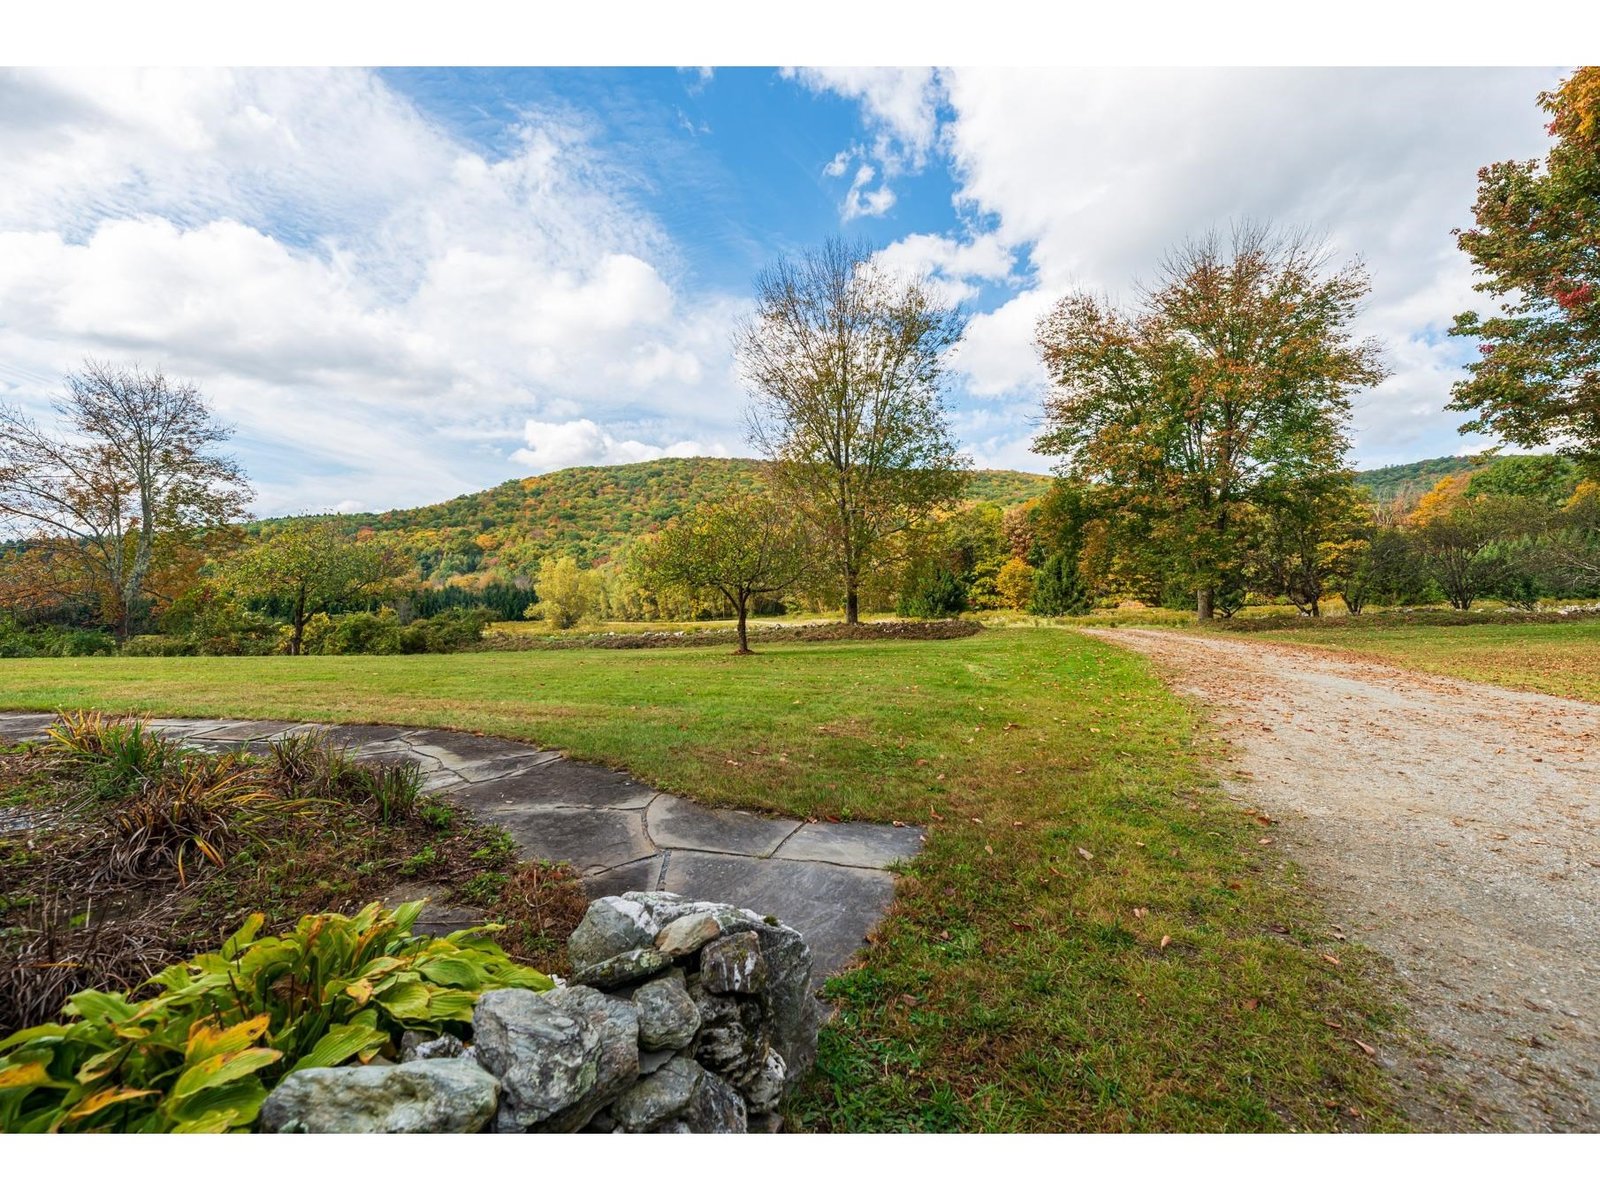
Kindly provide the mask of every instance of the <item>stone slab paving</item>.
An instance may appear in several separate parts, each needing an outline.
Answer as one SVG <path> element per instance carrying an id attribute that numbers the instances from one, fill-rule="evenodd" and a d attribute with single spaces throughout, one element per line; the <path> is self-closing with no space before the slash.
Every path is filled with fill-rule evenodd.
<path id="1" fill-rule="evenodd" d="M 360 758 L 411 759 L 421 766 L 425 791 L 448 795 L 484 821 L 506 828 L 525 858 L 569 862 L 580 872 L 590 896 L 656 889 L 731 903 L 780 918 L 807 936 L 820 978 L 842 970 L 887 908 L 894 889 L 889 865 L 916 855 L 923 843 L 922 829 L 859 823 L 810 823 L 706 806 L 654 789 L 622 773 L 519 742 L 446 730 L 225 719 L 149 719 L 146 724 L 190 745 L 209 750 L 244 749 L 260 753 L 288 734 L 318 732 Z M 50 714 L 0 713 L 0 741 L 40 740 L 53 719 Z M 427 911 L 418 927 L 441 928 L 473 922 L 470 911 Z"/>

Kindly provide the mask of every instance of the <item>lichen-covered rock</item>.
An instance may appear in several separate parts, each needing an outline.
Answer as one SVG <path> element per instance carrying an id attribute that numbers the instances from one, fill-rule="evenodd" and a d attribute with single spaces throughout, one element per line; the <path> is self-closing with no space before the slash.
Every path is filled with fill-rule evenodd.
<path id="1" fill-rule="evenodd" d="M 757 994 L 763 990 L 767 981 L 767 969 L 758 934 L 747 931 L 728 935 L 706 945 L 702 951 L 700 977 L 703 985 L 712 992 L 727 993 Z"/>
<path id="2" fill-rule="evenodd" d="M 687 991 L 681 972 L 648 981 L 635 991 L 632 1000 L 638 1011 L 641 1047 L 645 1050 L 682 1049 L 691 1043 L 700 1026 L 699 1009 Z"/>
<path id="3" fill-rule="evenodd" d="M 636 1083 L 619 1097 L 609 1110 L 617 1125 L 626 1132 L 647 1132 L 669 1119 L 677 1116 L 689 1106 L 697 1088 L 708 1074 L 700 1065 L 689 1059 L 674 1058 L 659 1070 Z"/>
<path id="4" fill-rule="evenodd" d="M 495 1115 L 500 1088 L 495 1077 L 467 1058 L 445 1058 L 382 1066 L 359 1066 L 303 1069 L 286 1076 L 262 1105 L 259 1128 L 266 1133 L 468 1133 L 483 1130 Z"/>
<path id="5" fill-rule="evenodd" d="M 633 949 L 575 970 L 572 982 L 593 987 L 608 988 L 619 987 L 653 975 L 671 965 L 673 959 L 651 946 Z"/>
<path id="6" fill-rule="evenodd" d="M 734 1082 L 735 1086 L 743 1086 L 760 1071 L 771 1048 L 771 1023 L 762 1000 L 708 991 L 697 976 L 689 982 L 688 991 L 700 1014 L 701 1026 L 692 1046 L 693 1057 L 708 1069 Z"/>
<path id="7" fill-rule="evenodd" d="M 725 933 L 717 912 L 707 910 L 687 913 L 666 925 L 657 936 L 655 945 L 662 952 L 674 957 L 686 956 L 694 953 L 709 942 Z"/>
<path id="8" fill-rule="evenodd" d="M 814 1061 L 820 1011 L 811 989 L 812 959 L 810 949 L 797 931 L 772 918 L 727 904 L 690 900 L 676 894 L 660 892 L 629 892 L 619 898 L 637 907 L 660 931 L 692 914 L 713 914 L 723 932 L 756 932 L 767 967 L 766 999 L 769 1007 L 772 1045 L 785 1060 L 790 1084 L 802 1077 Z"/>
<path id="9" fill-rule="evenodd" d="M 716 1075 L 705 1072 L 689 1103 L 678 1117 L 692 1133 L 731 1133 L 742 1134 L 747 1132 L 747 1113 L 743 1099 L 735 1089 Z"/>
<path id="10" fill-rule="evenodd" d="M 422 1060 L 457 1058 L 470 1055 L 469 1048 L 458 1038 L 448 1033 L 432 1038 L 415 1031 L 408 1031 L 402 1035 L 400 1059 L 401 1063 Z"/>
<path id="11" fill-rule="evenodd" d="M 621 1093 L 638 1077 L 638 1020 L 634 1006 L 581 985 L 538 993 L 517 988 L 485 992 L 474 1011 L 474 1046 L 478 1062 L 501 1081 L 502 1099 L 495 1127 L 502 1132 L 522 1131 L 567 1132 L 583 1127 L 593 1115 Z"/>
<path id="12" fill-rule="evenodd" d="M 636 901 L 625 896 L 600 898 L 591 903 L 582 921 L 569 937 L 569 957 L 575 972 L 630 951 L 652 946 L 661 928 L 661 922 L 650 910 Z"/>
<path id="13" fill-rule="evenodd" d="M 724 1081 L 691 1060 L 680 1056 L 649 1077 L 641 1080 L 621 1096 L 608 1111 L 617 1124 L 617 1131 L 634 1133 L 651 1132 L 740 1133 L 746 1132 L 746 1108 L 740 1095 Z"/>
<path id="14" fill-rule="evenodd" d="M 750 1076 L 739 1089 L 745 1100 L 749 1114 L 769 1113 L 777 1107 L 783 1096 L 787 1082 L 786 1064 L 777 1050 L 770 1049 L 759 1069 Z"/>

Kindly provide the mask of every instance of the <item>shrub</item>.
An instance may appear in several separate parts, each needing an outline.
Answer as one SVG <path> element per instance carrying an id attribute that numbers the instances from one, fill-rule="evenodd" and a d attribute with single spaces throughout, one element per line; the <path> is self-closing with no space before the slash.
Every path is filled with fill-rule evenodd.
<path id="1" fill-rule="evenodd" d="M 122 651 L 123 655 L 131 657 L 174 657 L 195 655 L 198 651 L 197 645 L 183 637 L 171 635 L 148 634 L 131 637 L 123 644 Z"/>
<path id="2" fill-rule="evenodd" d="M 116 640 L 104 631 L 44 625 L 27 628 L 6 617 L 0 617 L 0 658 L 45 657 L 81 657 L 110 655 L 116 653 Z"/>
<path id="3" fill-rule="evenodd" d="M 1090 601 L 1080 579 L 1075 560 L 1067 554 L 1057 553 L 1046 559 L 1033 578 L 1028 611 L 1036 615 L 1047 616 L 1083 615 L 1090 611 Z"/>
<path id="4" fill-rule="evenodd" d="M 897 615 L 927 619 L 957 616 L 968 606 L 966 590 L 957 576 L 944 566 L 937 566 L 915 574 L 897 601 Z"/>
<path id="5" fill-rule="evenodd" d="M 1021 557 L 1012 557 L 1000 568 L 995 580 L 995 588 L 1000 600 L 1005 607 L 1020 611 L 1026 610 L 1031 602 L 1036 571 Z"/>
<path id="6" fill-rule="evenodd" d="M 401 653 L 447 653 L 469 648 L 481 642 L 485 630 L 496 616 L 489 608 L 454 608 L 439 612 L 430 617 L 413 621 L 400 630 L 398 646 Z"/>
<path id="7" fill-rule="evenodd" d="M 404 1031 L 465 1033 L 476 1000 L 483 991 L 510 986 L 547 991 L 550 979 L 513 961 L 478 928 L 431 939 L 410 933 L 423 902 L 418 901 L 385 913 L 374 903 L 353 917 L 330 914 L 303 917 L 289 934 L 258 938 L 265 917 L 256 913 L 217 951 L 160 971 L 134 999 L 117 992 L 81 991 L 66 1004 L 64 1022 L 31 1027 L 0 1042 L 0 1129 L 11 1131 L 219 1132 L 251 1126 L 271 1085 L 291 1071 L 395 1055 Z"/>

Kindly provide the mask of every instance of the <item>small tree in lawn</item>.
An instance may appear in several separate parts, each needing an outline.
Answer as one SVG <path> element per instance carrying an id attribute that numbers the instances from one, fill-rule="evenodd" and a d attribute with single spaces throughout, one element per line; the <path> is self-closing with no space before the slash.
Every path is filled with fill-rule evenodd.
<path id="1" fill-rule="evenodd" d="M 374 542 L 349 540 L 328 520 L 298 519 L 284 524 L 229 562 L 225 576 L 244 599 L 270 602 L 288 611 L 290 627 L 289 655 L 302 654 L 307 621 L 319 613 L 379 594 L 397 568 L 391 555 Z"/>
<path id="2" fill-rule="evenodd" d="M 794 584 L 805 568 L 807 547 L 804 537 L 788 513 L 769 497 L 745 494 L 701 506 L 669 524 L 652 540 L 641 545 L 636 562 L 642 583 L 653 589 L 686 588 L 692 590 L 715 589 L 732 605 L 737 615 L 738 654 L 749 654 L 747 622 L 750 604 L 756 597 L 780 593 Z"/>
<path id="3" fill-rule="evenodd" d="M 1034 576 L 1028 611 L 1035 615 L 1048 616 L 1081 615 L 1089 611 L 1090 604 L 1080 579 L 1076 563 L 1070 555 L 1059 552 L 1048 557 Z"/>
<path id="4" fill-rule="evenodd" d="M 743 381 L 755 401 L 749 415 L 752 440 L 769 460 L 773 487 L 810 528 L 817 548 L 843 587 L 846 623 L 858 623 L 861 585 L 903 542 L 901 536 L 962 493 L 966 461 L 954 442 L 944 398 L 945 354 L 961 337 L 965 320 L 957 309 L 942 302 L 925 279 L 896 277 L 875 261 L 869 247 L 830 240 L 822 249 L 780 262 L 757 279 L 756 315 L 738 332 L 734 351 Z"/>
<path id="5" fill-rule="evenodd" d="M 1002 566 L 996 576 L 995 588 L 1006 607 L 1021 612 L 1028 607 L 1033 593 L 1035 569 L 1020 557 L 1013 557 Z"/>

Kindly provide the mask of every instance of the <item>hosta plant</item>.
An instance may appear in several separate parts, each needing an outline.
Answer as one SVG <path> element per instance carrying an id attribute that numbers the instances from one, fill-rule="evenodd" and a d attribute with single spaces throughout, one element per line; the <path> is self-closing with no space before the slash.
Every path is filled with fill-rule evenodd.
<path id="1" fill-rule="evenodd" d="M 498 987 L 551 988 L 549 977 L 513 962 L 480 928 L 433 939 L 411 933 L 421 901 L 386 912 L 374 903 L 354 916 L 327 914 L 304 917 L 290 933 L 260 937 L 264 918 L 257 913 L 219 950 L 164 969 L 131 998 L 118 993 L 81 991 L 64 1008 L 64 1021 L 23 1030 L 0 1043 L 0 1132 L 42 1132 L 98 1130 L 214 1132 L 249 1128 L 276 1079 L 297 1069 L 370 1061 L 381 1054 L 393 1055 L 404 1031 L 464 1033 L 479 994 Z"/>

